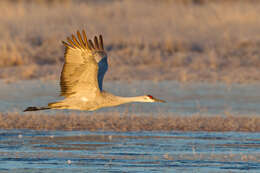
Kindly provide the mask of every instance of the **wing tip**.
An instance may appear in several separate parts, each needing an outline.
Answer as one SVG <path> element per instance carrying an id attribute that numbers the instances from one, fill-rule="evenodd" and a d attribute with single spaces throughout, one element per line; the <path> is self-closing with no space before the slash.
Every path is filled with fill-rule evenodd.
<path id="1" fill-rule="evenodd" d="M 64 41 L 62 41 L 62 44 L 66 47 L 71 47 L 69 44 Z"/>
<path id="2" fill-rule="evenodd" d="M 82 33 L 78 30 L 76 32 L 76 36 L 73 34 L 72 33 L 71 37 L 67 37 L 67 42 L 63 41 L 62 42 L 62 43 L 65 47 L 77 49 L 85 49 L 90 50 L 88 51 L 95 50 L 104 51 L 104 47 L 103 38 L 102 34 L 98 35 L 99 36 L 94 36 L 94 38 L 93 40 L 89 39 L 88 41 L 85 30 L 83 28 Z"/>

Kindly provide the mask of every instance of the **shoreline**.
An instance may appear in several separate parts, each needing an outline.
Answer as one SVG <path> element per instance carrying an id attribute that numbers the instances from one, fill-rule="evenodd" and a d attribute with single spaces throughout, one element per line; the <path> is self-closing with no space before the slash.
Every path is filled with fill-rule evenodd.
<path id="1" fill-rule="evenodd" d="M 123 131 L 121 132 L 130 131 L 196 131 L 219 132 L 227 132 L 231 131 L 244 132 L 260 132 L 260 116 L 256 115 L 252 115 L 248 116 L 244 115 L 220 115 L 208 116 L 195 114 L 190 116 L 172 115 L 173 114 L 165 115 L 128 115 L 128 113 L 111 112 L 105 113 L 97 113 L 93 112 L 92 114 L 88 113 L 87 115 L 83 113 L 79 114 L 59 114 L 54 115 L 30 113 L 23 114 L 15 113 L 0 113 L 0 129 L 20 129 L 43 130 L 58 130 L 73 131 L 77 130 L 98 131 Z"/>

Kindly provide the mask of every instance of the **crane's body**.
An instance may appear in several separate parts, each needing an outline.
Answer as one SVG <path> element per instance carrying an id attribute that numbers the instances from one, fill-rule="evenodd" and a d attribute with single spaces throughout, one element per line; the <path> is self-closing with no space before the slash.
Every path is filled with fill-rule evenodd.
<path id="1" fill-rule="evenodd" d="M 153 102 L 148 99 L 143 98 L 143 96 L 129 97 L 124 97 L 116 96 L 105 91 L 101 91 L 100 95 L 96 96 L 92 99 L 82 94 L 81 96 L 76 95 L 72 97 L 67 98 L 62 101 L 54 103 L 51 103 L 47 106 L 57 109 L 66 109 L 85 110 L 92 111 L 96 110 L 100 108 L 106 107 L 119 106 L 117 105 L 133 102 Z"/>
<path id="2" fill-rule="evenodd" d="M 102 36 L 100 34 L 99 39 L 95 36 L 94 39 L 94 45 L 92 40 L 88 40 L 84 31 L 82 31 L 82 37 L 79 31 L 77 33 L 78 39 L 72 34 L 72 40 L 68 37 L 67 39 L 68 43 L 64 42 L 63 43 L 65 47 L 65 62 L 61 74 L 60 80 L 61 96 L 65 96 L 65 99 L 57 102 L 51 103 L 44 107 L 29 107 L 23 111 L 34 111 L 48 109 L 67 109 L 84 110 L 93 111 L 103 107 L 109 107 L 132 102 L 164 102 L 163 100 L 157 99 L 150 95 L 139 96 L 133 97 L 124 97 L 116 96 L 103 90 L 103 82 L 104 76 L 108 68 L 107 55 L 104 49 Z"/>

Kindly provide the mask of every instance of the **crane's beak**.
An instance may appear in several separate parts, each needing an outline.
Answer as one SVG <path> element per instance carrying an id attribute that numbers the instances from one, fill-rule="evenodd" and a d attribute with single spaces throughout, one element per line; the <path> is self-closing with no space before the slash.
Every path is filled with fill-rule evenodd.
<path id="1" fill-rule="evenodd" d="M 153 98 L 155 102 L 167 103 L 166 102 L 166 101 L 160 99 L 154 98 Z"/>

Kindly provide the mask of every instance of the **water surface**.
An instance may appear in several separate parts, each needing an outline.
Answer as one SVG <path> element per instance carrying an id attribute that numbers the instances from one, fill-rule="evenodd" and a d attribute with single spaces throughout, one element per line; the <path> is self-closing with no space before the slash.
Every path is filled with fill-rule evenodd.
<path id="1" fill-rule="evenodd" d="M 116 172 L 211 172 L 260 172 L 260 133 L 227 132 L 180 132 L 176 131 L 166 132 L 118 132 L 100 131 L 96 132 L 84 131 L 50 131 L 14 130 L 0 130 L 0 172 Z M 174 113 L 187 116 L 198 113 L 208 115 L 223 114 L 227 111 L 233 113 L 251 115 L 260 113 L 258 105 L 260 98 L 260 84 L 244 85 L 234 84 L 230 85 L 220 84 L 189 84 L 185 85 L 170 81 L 158 82 L 145 81 L 141 82 L 107 82 L 104 86 L 105 90 L 124 96 L 148 94 L 167 100 L 165 104 L 158 103 L 154 104 L 128 104 L 117 107 L 102 109 L 98 112 L 107 112 L 112 111 L 154 114 L 161 113 Z M 28 106 L 41 106 L 53 101 L 62 99 L 59 95 L 59 86 L 57 81 L 38 81 L 22 81 L 9 84 L 0 81 L 0 112 L 21 111 Z M 67 113 L 78 111 L 65 110 L 59 111 L 44 111 L 40 113 L 54 114 L 58 112 Z"/>
<path id="2" fill-rule="evenodd" d="M 180 172 L 227 172 L 234 171 L 239 172 L 250 171 L 255 172 L 260 171 L 260 135 L 257 133 L 241 133 L 236 132 L 220 133 L 194 132 L 101 132 L 77 131 L 68 132 L 62 131 L 41 131 L 19 130 L 0 130 L 0 172 L 54 172 L 61 171 L 65 173 L 74 171 L 79 172 Z"/>
<path id="3" fill-rule="evenodd" d="M 107 108 L 99 110 L 100 112 L 115 111 L 125 111 L 137 113 L 145 113 L 172 112 L 181 115 L 189 115 L 198 113 L 207 115 L 218 114 L 225 114 L 225 112 L 231 112 L 234 114 L 244 114 L 249 115 L 256 114 L 260 114 L 260 84 L 233 84 L 229 85 L 221 84 L 191 83 L 185 85 L 172 81 L 153 82 L 151 81 L 139 81 L 130 83 L 124 82 L 105 82 L 104 87 L 105 90 L 121 96 L 131 96 L 149 94 L 167 101 L 165 104 L 159 103 L 133 103 L 111 108 Z M 50 102 L 61 99 L 63 98 L 59 96 L 59 86 L 58 81 L 42 81 L 34 80 L 32 81 L 21 81 L 8 84 L 1 81 L 0 84 L 0 112 L 16 111 L 20 112 L 29 106 L 43 106 Z M 56 113 L 56 111 L 44 111 L 48 113 Z"/>

